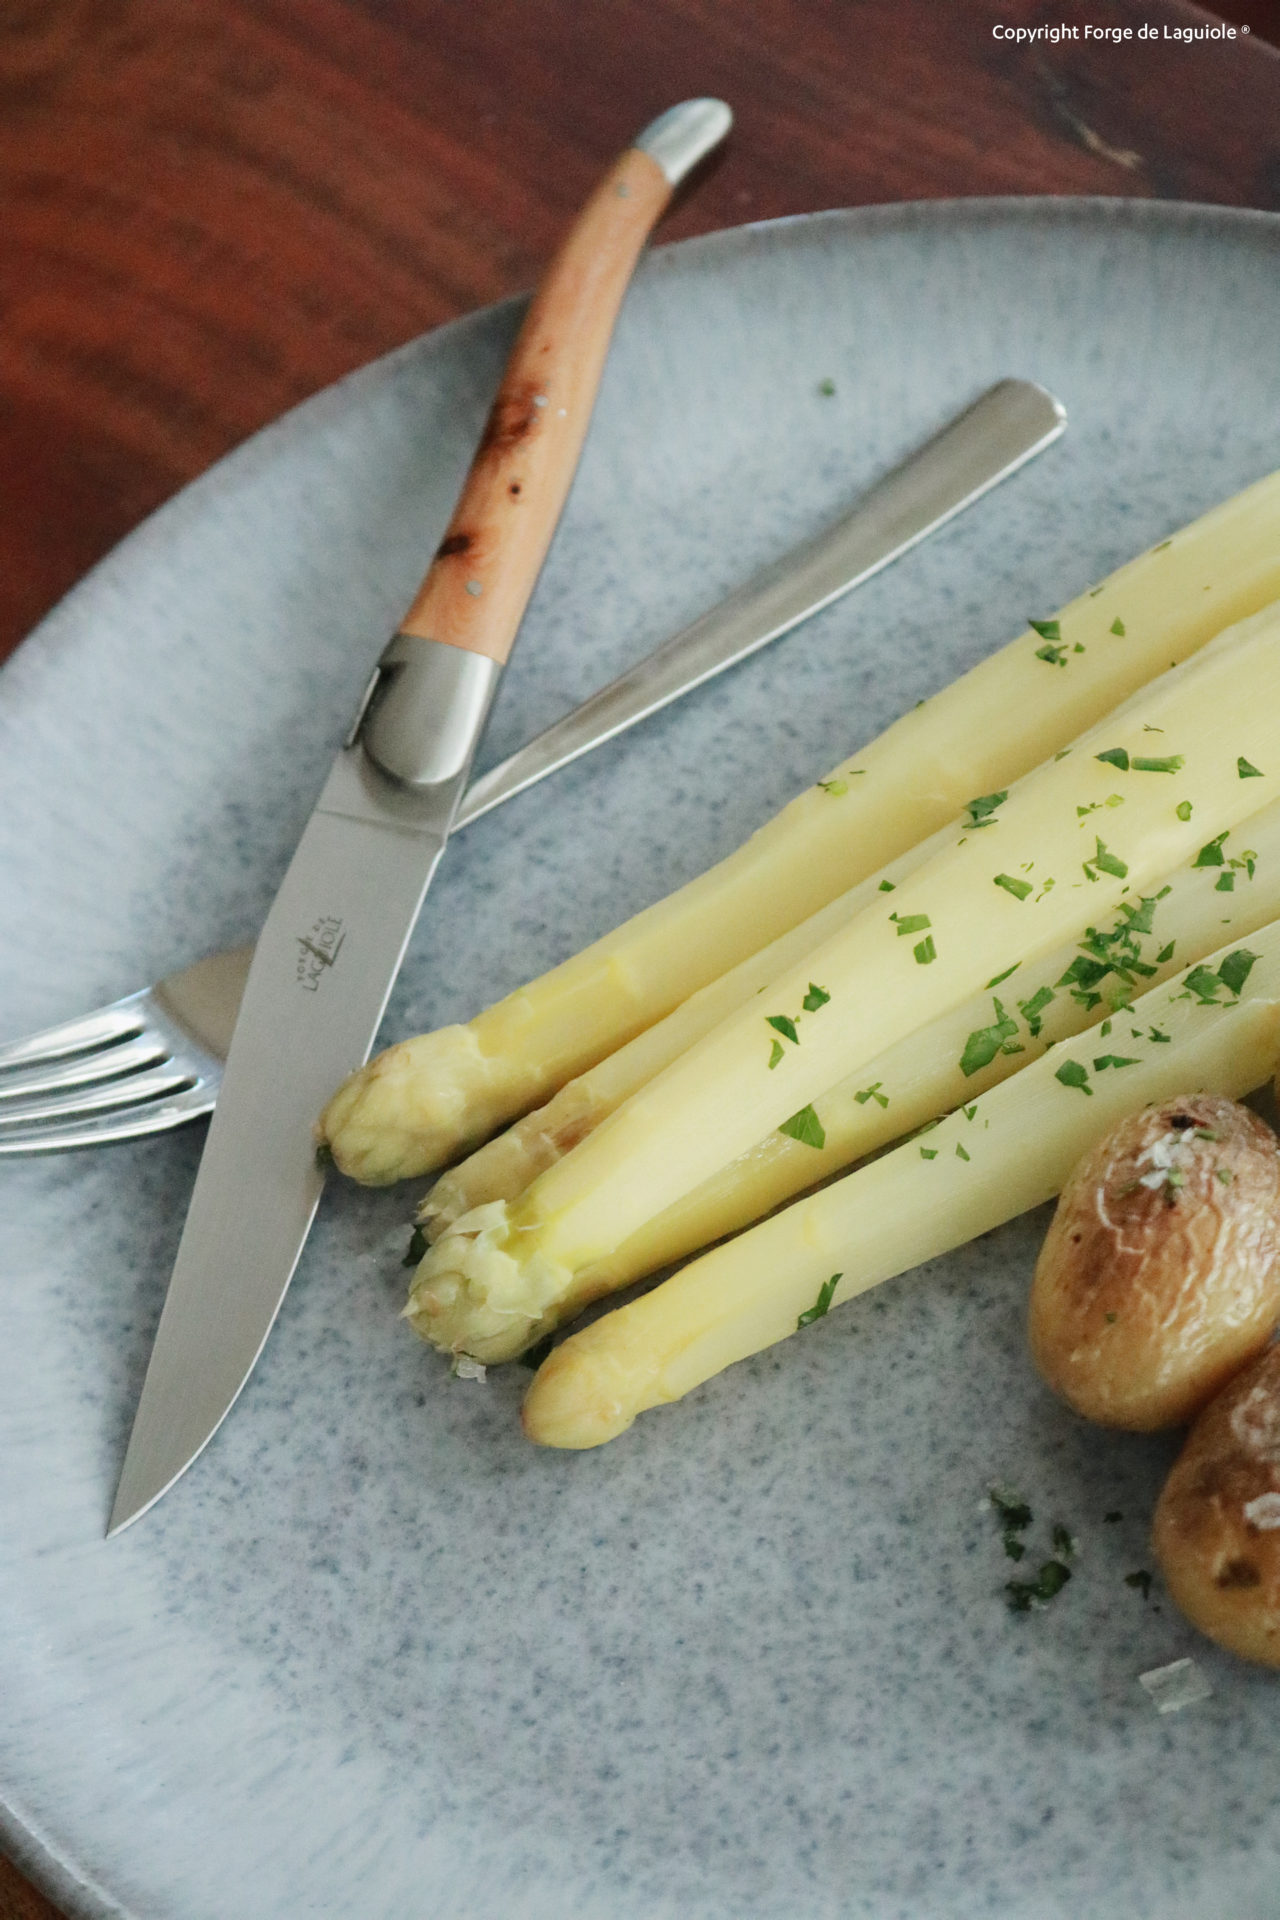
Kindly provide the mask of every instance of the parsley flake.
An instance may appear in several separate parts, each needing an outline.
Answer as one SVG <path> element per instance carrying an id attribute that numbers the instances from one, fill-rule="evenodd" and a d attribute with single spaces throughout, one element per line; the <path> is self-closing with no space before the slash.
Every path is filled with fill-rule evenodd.
<path id="1" fill-rule="evenodd" d="M 812 1104 L 808 1104 L 781 1124 L 777 1130 L 780 1134 L 796 1139 L 799 1143 L 820 1150 L 825 1146 L 826 1137 L 824 1129 Z"/>
<path id="2" fill-rule="evenodd" d="M 1225 957 L 1218 970 L 1218 974 L 1228 990 L 1237 995 L 1241 992 L 1251 970 L 1259 956 L 1246 949 L 1240 949 L 1232 952 Z"/>
<path id="3" fill-rule="evenodd" d="M 795 1022 L 790 1017 L 783 1015 L 765 1016 L 768 1025 L 793 1044 L 799 1045 L 799 1038 Z"/>
<path id="4" fill-rule="evenodd" d="M 1039 1037 L 1043 1024 L 1040 1017 L 1044 1010 L 1056 997 L 1053 989 L 1044 985 L 1026 1001 L 1018 1003 L 1019 1009 L 1027 1023 L 1030 1032 L 1033 1038 Z"/>
<path id="5" fill-rule="evenodd" d="M 957 1142 L 955 1148 L 955 1156 L 967 1163 L 971 1161 L 971 1156 L 961 1143 Z"/>
<path id="6" fill-rule="evenodd" d="M 869 1087 L 855 1093 L 855 1102 L 864 1105 L 873 1099 L 882 1109 L 886 1109 L 890 1099 L 881 1092 L 883 1083 L 879 1081 Z"/>
<path id="7" fill-rule="evenodd" d="M 888 917 L 896 923 L 898 936 L 904 936 L 927 929 L 931 926 L 930 917 L 926 914 L 900 915 L 895 912 Z"/>
<path id="8" fill-rule="evenodd" d="M 1111 1068 L 1121 1068 L 1142 1063 L 1137 1057 L 1124 1057 L 1113 1054 L 1106 1054 L 1094 1059 L 1093 1066 L 1095 1073 Z"/>
<path id="9" fill-rule="evenodd" d="M 1175 811 L 1177 817 L 1184 822 L 1188 822 L 1191 818 L 1193 809 L 1190 801 L 1185 800 L 1177 804 Z"/>
<path id="10" fill-rule="evenodd" d="M 1082 1063 L 1067 1060 L 1056 1070 L 1055 1078 L 1066 1087 L 1078 1089 L 1092 1098 L 1093 1090 L 1088 1084 L 1088 1071 Z"/>
<path id="11" fill-rule="evenodd" d="M 919 1151 L 922 1159 L 927 1160 L 932 1160 L 938 1158 L 938 1150 L 921 1147 Z"/>
<path id="12" fill-rule="evenodd" d="M 803 1009 L 808 1012 L 813 1012 L 829 1002 L 831 995 L 825 990 L 811 981 L 802 1002 Z"/>
<path id="13" fill-rule="evenodd" d="M 1201 848 L 1192 864 L 1194 868 L 1219 867 L 1225 865 L 1225 856 L 1223 852 L 1223 846 L 1229 834 L 1229 830 L 1225 830 Z"/>
<path id="14" fill-rule="evenodd" d="M 1242 756 L 1237 759 L 1238 776 L 1242 779 L 1254 777 L 1264 777 L 1261 771 Z"/>
<path id="15" fill-rule="evenodd" d="M 1120 747 L 1103 751 L 1093 756 L 1096 760 L 1110 764 L 1123 771 L 1128 771 L 1130 767 L 1130 761 L 1128 753 L 1124 748 Z"/>
<path id="16" fill-rule="evenodd" d="M 1070 1569 L 1061 1560 L 1050 1560 L 1042 1565 L 1038 1575 L 1034 1581 L 1009 1581 L 1006 1585 L 1007 1604 L 1012 1612 L 1028 1612 L 1036 1607 L 1046 1605 L 1059 1594 L 1071 1577 Z"/>
<path id="17" fill-rule="evenodd" d="M 818 1319 L 825 1317 L 830 1308 L 836 1288 L 843 1275 L 836 1273 L 821 1285 L 814 1305 L 800 1314 L 797 1320 L 797 1330 L 801 1330 Z"/>
<path id="18" fill-rule="evenodd" d="M 987 982 L 985 990 L 989 990 L 1011 976 L 1013 972 L 1017 971 L 1022 963 L 1019 961 L 995 976 Z"/>
<path id="19" fill-rule="evenodd" d="M 1025 900 L 1033 891 L 1033 883 L 1002 873 L 992 877 L 994 884 L 1001 888 L 1020 901 Z"/>
<path id="20" fill-rule="evenodd" d="M 1122 620 L 1118 616 L 1113 622 L 1109 630 L 1112 634 L 1121 637 L 1125 637 L 1126 629 Z"/>
<path id="21" fill-rule="evenodd" d="M 1182 770 L 1186 760 L 1180 755 L 1157 757 L 1135 757 L 1131 763 L 1133 771 L 1157 773 L 1176 773 Z"/>
<path id="22" fill-rule="evenodd" d="M 961 1072 L 967 1077 L 988 1066 L 1017 1034 L 1017 1023 L 1009 1016 L 999 999 L 992 1000 L 996 1019 L 991 1026 L 969 1033 L 959 1064 Z"/>
<path id="23" fill-rule="evenodd" d="M 775 1038 L 772 1043 L 768 1064 L 769 1070 L 774 1070 L 783 1058 L 785 1051 L 780 1040 Z"/>
<path id="24" fill-rule="evenodd" d="M 878 891 L 885 892 L 896 890 L 894 883 L 886 879 L 880 881 Z"/>
<path id="25" fill-rule="evenodd" d="M 1057 619 L 1042 621 L 1028 618 L 1028 626 L 1043 639 L 1055 643 L 1061 639 L 1060 623 Z"/>
<path id="26" fill-rule="evenodd" d="M 974 798 L 965 803 L 969 818 L 964 824 L 971 829 L 994 824 L 993 816 L 1008 797 L 1007 790 L 1002 790 Z"/>
<path id="27" fill-rule="evenodd" d="M 1215 884 L 1215 890 L 1222 892 L 1233 892 L 1235 885 L 1235 873 L 1228 868 L 1220 874 Z"/>
<path id="28" fill-rule="evenodd" d="M 932 935 L 927 935 L 925 939 L 917 944 L 913 949 L 914 957 L 917 963 L 922 965 L 931 963 L 937 956 L 937 951 Z"/>
<path id="29" fill-rule="evenodd" d="M 833 777 L 828 780 L 819 781 L 817 785 L 820 790 L 833 797 L 844 797 L 849 791 L 847 779 L 837 777 Z"/>
<path id="30" fill-rule="evenodd" d="M 819 394 L 825 397 L 834 396 L 836 392 L 836 385 L 833 379 L 826 377 L 819 382 L 817 390 Z"/>

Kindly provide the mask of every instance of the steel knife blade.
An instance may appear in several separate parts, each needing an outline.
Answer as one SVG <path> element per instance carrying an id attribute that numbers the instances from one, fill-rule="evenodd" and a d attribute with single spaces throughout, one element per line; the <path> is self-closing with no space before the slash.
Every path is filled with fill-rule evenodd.
<path id="1" fill-rule="evenodd" d="M 693 100 L 674 107 L 645 129 L 602 178 L 543 278 L 526 315 L 446 535 L 397 634 L 385 650 L 281 885 L 256 948 L 108 1525 L 113 1535 L 151 1507 L 201 1452 L 234 1403 L 269 1335 L 311 1225 L 324 1183 L 311 1129 L 336 1084 L 367 1058 L 406 946 L 461 800 L 477 742 L 575 470 L 616 316 L 640 251 L 677 185 L 727 135 L 732 115 L 719 100 Z"/>

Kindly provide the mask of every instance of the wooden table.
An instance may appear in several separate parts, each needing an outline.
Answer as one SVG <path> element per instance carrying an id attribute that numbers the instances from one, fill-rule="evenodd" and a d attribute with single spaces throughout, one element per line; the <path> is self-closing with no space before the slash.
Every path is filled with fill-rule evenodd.
<path id="1" fill-rule="evenodd" d="M 1247 32 L 1230 42 L 1010 43 L 992 29 L 1086 19 L 1094 26 L 1203 25 L 1215 19 L 1177 0 L 1091 0 L 1087 9 L 1032 0 L 10 0 L 0 17 L 0 303 L 0 476 L 0 657 L 95 560 L 163 499 L 261 424 L 351 368 L 460 313 L 528 285 L 605 160 L 665 104 L 701 92 L 727 97 L 738 115 L 731 151 L 662 237 L 826 207 L 961 194 L 1153 195 L 1280 209 L 1280 43 L 1280 0 L 1220 0 Z M 0 1920 L 57 1920 L 55 1909 L 0 1858 Z"/>

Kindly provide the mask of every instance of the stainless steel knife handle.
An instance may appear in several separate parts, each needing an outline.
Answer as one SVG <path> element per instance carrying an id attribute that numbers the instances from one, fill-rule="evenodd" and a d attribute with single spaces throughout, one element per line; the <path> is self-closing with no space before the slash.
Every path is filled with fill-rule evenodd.
<path id="1" fill-rule="evenodd" d="M 777 638 L 888 565 L 1017 470 L 1064 433 L 1066 410 L 1047 390 L 1033 382 L 1005 378 L 863 495 L 851 512 L 799 550 L 787 554 L 475 782 L 461 802 L 454 826 L 463 825 L 664 707 Z"/>

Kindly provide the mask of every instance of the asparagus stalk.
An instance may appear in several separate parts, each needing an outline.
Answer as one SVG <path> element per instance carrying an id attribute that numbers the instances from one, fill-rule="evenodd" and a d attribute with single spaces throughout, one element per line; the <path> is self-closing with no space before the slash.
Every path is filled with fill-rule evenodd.
<path id="1" fill-rule="evenodd" d="M 1280 1050 L 1280 923 L 1272 923 L 1251 938 L 1252 955 L 1225 947 L 1201 965 L 1224 983 L 1218 998 L 1207 1000 L 1184 974 L 1142 996 L 1133 1006 L 1123 1050 L 1133 1064 L 1105 1069 L 1092 1035 L 1059 1047 L 938 1126 L 697 1260 L 652 1292 L 602 1318 L 555 1349 L 535 1377 L 522 1415 L 527 1436 L 545 1445 L 585 1449 L 617 1436 L 645 1409 L 677 1399 L 738 1360 L 791 1336 L 820 1313 L 992 1229 L 1056 1194 L 1083 1153 L 1124 1116 L 1145 1104 L 1201 1089 L 1236 1097 L 1265 1081 Z"/>
<path id="2" fill-rule="evenodd" d="M 675 1008 L 669 1015 L 560 1089 L 548 1103 L 528 1114 L 441 1176 L 419 1207 L 416 1219 L 432 1242 L 476 1207 L 498 1200 L 512 1200 L 623 1103 L 729 1015 L 748 1004 L 778 976 L 799 963 L 883 892 L 893 890 L 955 836 L 950 826 L 906 852 Z"/>
<path id="3" fill-rule="evenodd" d="M 1200 960 L 1221 944 L 1227 926 L 1237 941 L 1280 917 L 1280 805 L 1271 805 L 1222 842 L 1213 838 L 1142 901 L 1125 900 L 1113 923 L 1091 931 L 1083 944 L 1071 941 L 914 1032 L 814 1102 L 817 1126 L 804 1141 L 775 1130 L 580 1273 L 538 1320 L 491 1319 L 480 1305 L 450 1325 L 451 1341 L 486 1362 L 510 1359 L 590 1302 L 742 1228 L 905 1133 L 934 1121 L 1029 1064 L 1056 1043 L 1102 1023 L 1098 1051 L 1128 1058 L 1132 1026 L 1124 1011 L 1134 996 Z M 442 1181 L 450 1207 L 514 1200 L 531 1180 L 589 1129 L 592 1109 L 578 1096 L 575 1129 L 544 1126 L 535 1139 L 516 1144 L 529 1121 L 496 1140 Z M 552 1115 L 564 1097 L 603 1078 L 604 1067 L 567 1087 L 543 1113 Z M 492 1157 L 505 1141 L 513 1143 L 503 1158 Z"/>
<path id="4" fill-rule="evenodd" d="M 1208 834 L 1225 833 L 1280 792 L 1280 605 L 1230 631 L 1190 663 L 1165 674 L 1140 698 L 1025 780 L 972 827 L 770 988 L 699 1041 L 544 1174 L 510 1207 L 498 1202 L 436 1242 L 416 1276 L 409 1311 L 419 1331 L 453 1325 L 474 1300 L 498 1315 L 541 1314 L 564 1297 L 581 1271 L 779 1125 L 803 1139 L 812 1131 L 814 1099 L 927 1021 L 941 1017 L 1012 966 L 1046 954 L 1194 855 Z"/>
<path id="5" fill-rule="evenodd" d="M 685 999 L 957 815 L 969 796 L 1007 786 L 1166 667 L 1193 654 L 1216 633 L 1280 595 L 1280 477 L 1277 472 L 1125 566 L 910 713 L 794 801 L 728 859 L 469 1022 L 400 1043 L 377 1056 L 338 1090 L 319 1126 L 341 1170 L 375 1185 L 431 1171 L 480 1141 L 659 1019 Z"/>

